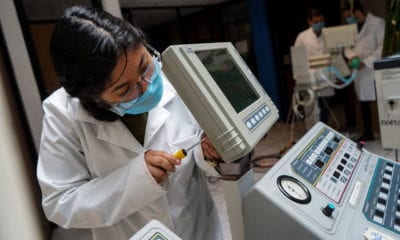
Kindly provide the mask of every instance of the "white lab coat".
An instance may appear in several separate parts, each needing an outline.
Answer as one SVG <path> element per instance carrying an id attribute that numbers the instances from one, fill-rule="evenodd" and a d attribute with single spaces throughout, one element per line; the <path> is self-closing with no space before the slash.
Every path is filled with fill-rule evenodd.
<path id="1" fill-rule="evenodd" d="M 383 19 L 375 16 L 370 13 L 368 13 L 363 27 L 357 36 L 356 41 L 354 48 L 345 51 L 346 57 L 350 59 L 356 56 L 360 57 L 361 61 L 364 61 L 365 65 L 358 73 L 354 81 L 355 88 L 359 101 L 374 101 L 376 98 L 376 94 L 374 78 L 374 71 L 373 62 L 381 58 L 384 36 L 385 27 L 385 23 Z"/>
<path id="2" fill-rule="evenodd" d="M 157 219 L 183 239 L 222 239 L 221 227 L 216 210 L 207 186 L 205 174 L 211 176 L 219 176 L 213 168 L 205 163 L 200 145 L 192 150 L 170 177 L 168 183 L 162 186 L 156 183 L 145 165 L 144 154 L 146 149 L 164 150 L 171 153 L 181 148 L 187 147 L 200 139 L 201 129 L 168 81 L 164 79 L 164 93 L 160 104 L 149 113 L 144 142 L 144 147 L 139 143 L 121 121 L 109 122 L 96 120 L 83 109 L 78 99 L 69 97 L 64 89 L 59 89 L 43 102 L 44 113 L 43 126 L 37 173 L 43 196 L 42 205 L 47 218 L 64 228 L 80 228 L 91 229 L 94 240 L 127 239 L 133 235 L 150 220 Z"/>
<path id="3" fill-rule="evenodd" d="M 310 57 L 321 55 L 325 53 L 324 50 L 324 46 L 322 36 L 322 34 L 318 37 L 314 32 L 311 26 L 309 28 L 299 33 L 295 41 L 294 47 L 299 47 L 303 46 L 305 47 L 307 52 L 307 56 Z M 326 97 L 333 96 L 335 92 L 333 88 L 332 87 L 329 87 L 322 89 L 317 92 L 317 96 L 324 97 Z"/>
<path id="4" fill-rule="evenodd" d="M 314 32 L 311 26 L 309 28 L 299 33 L 295 41 L 294 47 L 298 47 L 303 46 L 306 48 L 307 54 L 309 57 L 321 55 L 324 53 L 324 49 L 323 40 L 320 34 L 319 38 Z"/>

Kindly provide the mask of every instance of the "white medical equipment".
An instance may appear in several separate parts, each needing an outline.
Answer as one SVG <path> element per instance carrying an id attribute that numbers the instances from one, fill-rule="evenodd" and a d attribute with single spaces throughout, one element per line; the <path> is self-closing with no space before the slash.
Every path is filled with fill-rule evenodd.
<path id="1" fill-rule="evenodd" d="M 223 43 L 211 43 L 180 45 L 170 46 L 162 53 L 163 71 L 171 82 L 191 112 L 216 148 L 222 158 L 222 162 L 216 163 L 216 169 L 220 171 L 223 178 L 224 193 L 229 217 L 230 228 L 233 239 L 239 240 L 244 239 L 244 235 L 241 199 L 245 192 L 250 188 L 254 181 L 250 165 L 251 153 L 256 145 L 278 119 L 278 111 L 264 90 L 233 45 L 227 41 Z"/>
<path id="2" fill-rule="evenodd" d="M 324 47 L 330 52 L 333 50 L 340 48 L 350 47 L 354 46 L 357 36 L 357 25 L 355 24 L 348 24 L 344 25 L 331 27 L 327 27 L 322 29 L 322 36 L 324 40 Z"/>
<path id="3" fill-rule="evenodd" d="M 400 55 L 393 55 L 374 62 L 375 74 L 376 89 L 380 126 L 380 130 L 382 145 L 385 148 L 400 150 Z"/>
<path id="4" fill-rule="evenodd" d="M 336 68 L 341 75 L 342 76 L 350 76 L 351 72 L 346 62 L 343 57 L 343 51 L 347 48 L 352 48 L 355 44 L 358 32 L 356 24 L 348 24 L 346 25 L 338 26 L 323 28 L 322 31 L 322 36 L 324 44 L 325 51 L 330 54 L 330 66 Z"/>
<path id="5" fill-rule="evenodd" d="M 392 240 L 400 238 L 400 164 L 371 153 L 323 123 L 318 123 L 273 167 L 254 185 L 252 181 L 251 169 L 244 167 L 233 180 L 224 180 L 223 184 L 232 236 L 234 240 L 255 239 L 381 239 Z M 228 163 L 244 162 L 248 164 L 248 154 L 258 141 L 269 129 L 278 117 L 276 109 L 243 61 L 230 43 L 179 45 L 169 47 L 163 54 L 164 71 L 207 134 Z M 232 130 L 236 133 L 227 139 L 241 138 L 227 148 L 219 146 L 231 143 L 219 140 Z M 237 86 L 242 87 L 233 89 L 231 80 Z"/>
<path id="6" fill-rule="evenodd" d="M 323 28 L 322 35 L 324 46 L 324 54 L 310 57 L 307 54 L 305 47 L 291 47 L 291 55 L 293 75 L 296 82 L 292 99 L 292 109 L 296 115 L 305 121 L 306 125 L 306 129 L 310 129 L 315 123 L 319 121 L 319 116 L 320 110 L 316 100 L 318 95 L 316 91 L 331 87 L 338 89 L 344 88 L 349 85 L 355 77 L 356 71 L 351 72 L 346 62 L 343 57 L 343 49 L 354 46 L 357 34 L 357 28 L 355 24 L 347 25 Z M 335 84 L 337 78 L 345 84 Z M 349 79 L 343 78 L 351 74 Z M 302 113 L 300 109 L 302 107 Z"/>
<path id="7" fill-rule="evenodd" d="M 128 240 L 183 240 L 179 237 L 159 221 L 154 219 L 149 222 L 134 235 Z"/>
<path id="8" fill-rule="evenodd" d="M 279 112 L 244 61 L 231 43 L 212 43 L 207 44 L 174 45 L 167 48 L 162 54 L 163 70 L 179 94 L 222 157 L 225 162 L 231 162 L 241 158 L 250 152 L 275 122 Z"/>
<path id="9" fill-rule="evenodd" d="M 243 204 L 243 208 L 246 238 L 254 240 L 261 239 L 322 239 L 328 240 L 345 239 L 382 239 L 391 240 L 400 239 L 400 164 L 371 153 L 363 149 L 354 142 L 322 123 L 318 123 L 304 136 L 300 140 L 279 162 L 263 176 L 245 196 Z"/>

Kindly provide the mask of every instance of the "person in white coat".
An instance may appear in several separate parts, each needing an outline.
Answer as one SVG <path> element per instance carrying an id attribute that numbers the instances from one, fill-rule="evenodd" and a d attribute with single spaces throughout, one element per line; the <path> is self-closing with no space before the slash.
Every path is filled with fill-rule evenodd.
<path id="1" fill-rule="evenodd" d="M 309 26 L 310 27 L 303 31 L 298 34 L 295 40 L 294 46 L 299 47 L 303 46 L 306 48 L 307 56 L 309 57 L 313 57 L 321 55 L 325 53 L 324 45 L 322 37 L 322 30 L 325 26 L 325 18 L 323 14 L 317 8 L 312 8 L 307 11 L 307 21 Z M 329 110 L 327 107 L 328 102 L 330 101 L 330 97 L 334 96 L 335 93 L 333 87 L 329 87 L 320 90 L 317 92 L 318 100 L 318 104 L 321 111 L 319 117 L 322 122 L 328 123 L 329 117 Z"/>
<path id="2" fill-rule="evenodd" d="M 325 26 L 325 19 L 323 14 L 317 9 L 309 9 L 307 12 L 307 22 L 309 26 L 307 29 L 299 33 L 296 38 L 294 46 L 297 47 L 304 46 L 306 49 L 308 57 L 317 56 L 323 54 L 324 52 L 323 40 L 321 36 L 322 30 Z"/>
<path id="3" fill-rule="evenodd" d="M 147 42 L 142 32 L 128 23 L 105 12 L 85 7 L 75 6 L 67 9 L 56 25 L 50 44 L 51 56 L 62 87 L 46 99 L 43 104 L 44 118 L 37 170 L 37 176 L 42 192 L 42 205 L 46 217 L 63 229 L 75 231 L 74 239 L 118 240 L 128 239 L 152 219 L 158 220 L 183 239 L 222 239 L 223 231 L 205 176 L 218 176 L 217 172 L 205 162 L 204 158 L 220 158 L 218 154 L 161 70 L 160 56 Z M 181 161 L 171 154 L 204 138 L 202 144 L 195 148 Z"/>
<path id="4" fill-rule="evenodd" d="M 360 62 L 358 66 L 358 73 L 354 81 L 355 90 L 360 104 L 364 129 L 361 135 L 357 140 L 358 141 L 364 140 L 365 141 L 374 140 L 372 125 L 372 115 L 370 103 L 376 100 L 376 95 L 373 62 L 381 58 L 384 38 L 385 23 L 383 19 L 365 11 L 364 6 L 358 1 L 354 1 L 354 3 L 346 5 L 343 11 L 343 15 L 348 24 L 357 24 L 358 29 L 358 33 L 355 46 L 351 49 L 346 50 L 345 53 L 346 57 L 351 60 L 355 58 L 359 58 Z"/>

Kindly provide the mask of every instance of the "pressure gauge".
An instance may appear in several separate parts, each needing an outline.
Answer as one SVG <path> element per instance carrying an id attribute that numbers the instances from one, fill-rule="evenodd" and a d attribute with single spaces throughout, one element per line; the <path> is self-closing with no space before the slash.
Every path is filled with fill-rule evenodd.
<path id="1" fill-rule="evenodd" d="M 311 195 L 307 187 L 301 182 L 295 178 L 291 176 L 286 175 L 282 175 L 278 177 L 277 182 L 278 187 L 280 190 L 286 197 L 295 202 L 303 204 L 309 203 L 311 200 Z"/>

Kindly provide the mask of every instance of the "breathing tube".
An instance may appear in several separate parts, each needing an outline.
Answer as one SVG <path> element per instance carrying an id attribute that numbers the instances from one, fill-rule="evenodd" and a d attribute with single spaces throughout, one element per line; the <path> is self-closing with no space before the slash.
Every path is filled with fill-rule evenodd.
<path id="1" fill-rule="evenodd" d="M 358 72 L 359 65 L 361 61 L 359 58 L 353 58 L 351 62 L 350 66 L 352 69 L 352 73 L 350 77 L 348 78 L 343 77 L 341 73 L 337 70 L 337 68 L 331 66 L 324 68 L 329 72 L 331 72 L 335 74 L 336 78 L 343 82 L 344 84 L 339 85 L 334 83 L 330 81 L 322 71 L 319 74 L 321 79 L 325 81 L 328 85 L 337 89 L 342 89 L 346 87 L 353 82 Z"/>

